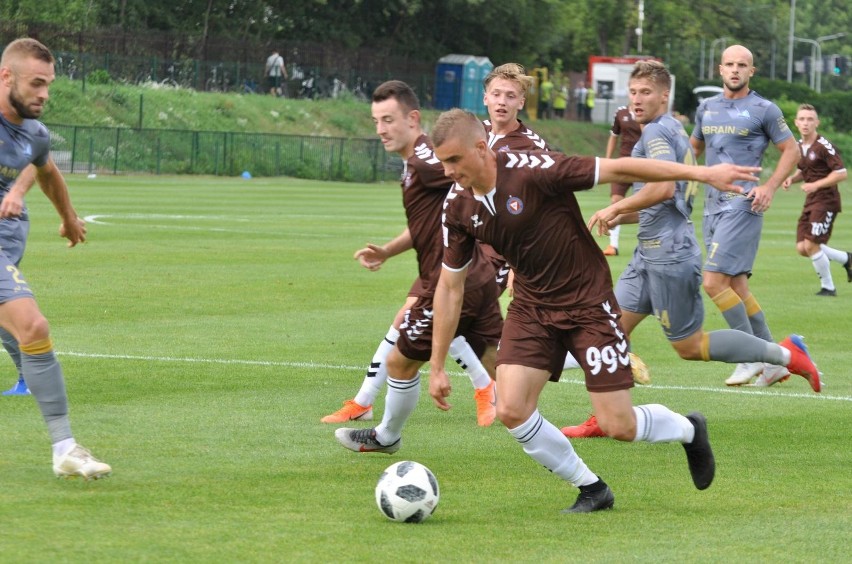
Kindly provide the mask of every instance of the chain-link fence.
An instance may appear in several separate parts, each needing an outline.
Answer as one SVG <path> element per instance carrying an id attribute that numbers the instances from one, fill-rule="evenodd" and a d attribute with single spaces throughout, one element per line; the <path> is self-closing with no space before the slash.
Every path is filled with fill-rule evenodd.
<path id="1" fill-rule="evenodd" d="M 202 174 L 234 176 L 247 172 L 254 176 L 289 176 L 314 179 L 361 182 L 399 179 L 402 163 L 398 156 L 388 154 L 377 139 L 356 139 L 286 135 L 156 129 L 140 129 L 50 125 L 52 156 L 61 170 L 68 173 L 129 174 L 137 173 L 160 174 Z"/>

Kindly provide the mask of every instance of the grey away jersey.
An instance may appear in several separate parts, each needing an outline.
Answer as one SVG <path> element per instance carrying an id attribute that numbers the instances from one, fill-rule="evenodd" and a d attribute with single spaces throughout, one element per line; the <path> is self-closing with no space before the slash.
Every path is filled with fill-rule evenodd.
<path id="1" fill-rule="evenodd" d="M 7 121 L 0 113 L 0 200 L 6 194 L 22 170 L 32 162 L 37 166 L 43 166 L 47 161 L 49 153 L 49 134 L 47 128 L 37 120 L 24 120 L 23 124 L 19 126 Z"/>
<path id="2" fill-rule="evenodd" d="M 745 97 L 738 99 L 729 99 L 720 94 L 703 101 L 697 110 L 693 137 L 705 143 L 706 164 L 710 166 L 720 163 L 733 163 L 744 166 L 760 166 L 769 142 L 777 144 L 793 136 L 781 111 L 775 104 L 750 91 Z M 743 195 L 721 191 L 706 185 L 704 215 L 710 215 L 734 209 L 750 211 L 752 202 Z M 740 182 L 747 194 L 758 182 Z"/>
<path id="3" fill-rule="evenodd" d="M 701 249 L 695 235 L 693 224 L 690 219 L 694 198 L 698 190 L 698 183 L 689 181 L 677 181 L 674 197 L 639 212 L 639 226 L 637 235 L 639 242 L 638 251 L 647 263 L 676 263 L 701 254 Z M 645 125 L 643 132 L 632 150 L 632 157 L 664 160 L 692 165 L 696 161 L 687 135 L 681 123 L 669 115 L 665 114 Z M 645 183 L 634 183 L 634 191 L 638 192 L 644 187 Z"/>

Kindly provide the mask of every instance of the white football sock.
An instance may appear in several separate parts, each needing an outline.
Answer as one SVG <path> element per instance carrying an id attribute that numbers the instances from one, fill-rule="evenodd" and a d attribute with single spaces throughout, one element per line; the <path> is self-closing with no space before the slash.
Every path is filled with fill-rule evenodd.
<path id="1" fill-rule="evenodd" d="M 620 247 L 619 246 L 620 225 L 610 229 L 610 245 L 616 248 Z"/>
<path id="2" fill-rule="evenodd" d="M 389 353 L 393 348 L 399 336 L 399 332 L 395 327 L 391 326 L 385 337 L 379 345 L 372 359 L 370 366 L 359 390 L 354 399 L 356 403 L 364 407 L 372 405 L 380 392 L 385 382 L 387 375 L 385 368 L 385 361 Z"/>
<path id="3" fill-rule="evenodd" d="M 826 255 L 831 261 L 837 262 L 843 265 L 847 262 L 848 258 L 847 252 L 838 250 L 830 247 L 824 244 L 820 244 L 820 248 Z"/>
<path id="4" fill-rule="evenodd" d="M 549 422 L 536 410 L 527 421 L 515 428 L 507 430 L 522 446 L 524 451 L 535 460 L 552 472 L 577 487 L 593 484 L 599 479 L 586 465 L 574 450 L 570 442 L 559 429 Z"/>
<path id="5" fill-rule="evenodd" d="M 637 422 L 637 432 L 634 442 L 643 441 L 651 443 L 672 442 L 691 443 L 694 437 L 694 427 L 690 420 L 683 416 L 670 410 L 661 404 L 647 404 L 633 407 Z"/>
<path id="6" fill-rule="evenodd" d="M 60 457 L 66 454 L 72 450 L 76 446 L 76 442 L 74 438 L 68 438 L 57 442 L 52 445 L 52 450 L 54 457 Z"/>
<path id="7" fill-rule="evenodd" d="M 449 349 L 449 354 L 456 362 L 467 374 L 475 389 L 481 389 L 490 385 L 492 381 L 487 371 L 466 340 L 464 336 L 457 336 L 451 343 Z"/>
<path id="8" fill-rule="evenodd" d="M 820 278 L 822 288 L 830 290 L 835 290 L 830 268 L 830 262 L 826 253 L 822 249 L 810 257 L 814 268 Z"/>
<path id="9" fill-rule="evenodd" d="M 375 428 L 377 440 L 384 445 L 394 444 L 400 437 L 405 423 L 418 403 L 420 391 L 420 377 L 418 373 L 412 380 L 398 380 L 388 376 L 387 381 L 387 390 L 384 415 L 381 424 Z"/>

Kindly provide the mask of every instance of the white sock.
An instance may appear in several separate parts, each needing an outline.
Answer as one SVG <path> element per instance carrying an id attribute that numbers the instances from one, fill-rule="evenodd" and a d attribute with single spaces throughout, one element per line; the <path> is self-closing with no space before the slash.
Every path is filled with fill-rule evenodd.
<path id="1" fill-rule="evenodd" d="M 564 363 L 563 370 L 571 369 L 580 368 L 580 364 L 573 356 L 570 352 L 568 352 L 565 359 Z"/>
<path id="2" fill-rule="evenodd" d="M 830 262 L 826 253 L 822 249 L 810 257 L 814 268 L 820 278 L 822 287 L 829 290 L 835 290 L 835 288 L 830 269 Z"/>
<path id="3" fill-rule="evenodd" d="M 382 422 L 375 428 L 377 440 L 384 445 L 388 445 L 397 441 L 401 436 L 403 427 L 418 403 L 420 391 L 420 377 L 418 373 L 412 380 L 398 380 L 388 376 L 387 381 L 388 385 L 384 412 Z"/>
<path id="4" fill-rule="evenodd" d="M 694 427 L 690 420 L 683 416 L 670 410 L 661 404 L 647 404 L 633 407 L 637 422 L 637 432 L 634 442 L 643 441 L 651 443 L 672 442 L 691 443 L 694 437 Z"/>
<path id="5" fill-rule="evenodd" d="M 464 336 L 457 336 L 451 343 L 449 349 L 449 354 L 456 362 L 468 375 L 475 389 L 481 389 L 490 385 L 492 381 L 488 373 L 466 340 Z"/>
<path id="6" fill-rule="evenodd" d="M 610 229 L 610 245 L 618 249 L 619 243 L 620 225 Z"/>
<path id="7" fill-rule="evenodd" d="M 72 450 L 76 446 L 76 442 L 74 438 L 68 438 L 57 442 L 52 445 L 52 451 L 54 457 L 60 457 L 66 454 Z"/>
<path id="8" fill-rule="evenodd" d="M 542 417 L 537 409 L 527 421 L 515 428 L 507 430 L 522 446 L 524 451 L 535 460 L 552 472 L 577 487 L 591 484 L 597 482 L 599 478 L 590 470 L 574 450 L 569 440 L 563 435 L 559 429 Z"/>
<path id="9" fill-rule="evenodd" d="M 393 348 L 399 336 L 399 332 L 395 327 L 391 326 L 382 342 L 379 345 L 372 359 L 370 366 L 359 390 L 354 399 L 357 404 L 366 407 L 372 405 L 380 392 L 385 382 L 387 375 L 385 368 L 385 361 L 389 353 Z"/>
<path id="10" fill-rule="evenodd" d="M 825 253 L 829 260 L 839 263 L 843 265 L 848 261 L 848 256 L 847 252 L 834 249 L 824 244 L 820 245 L 821 250 Z"/>

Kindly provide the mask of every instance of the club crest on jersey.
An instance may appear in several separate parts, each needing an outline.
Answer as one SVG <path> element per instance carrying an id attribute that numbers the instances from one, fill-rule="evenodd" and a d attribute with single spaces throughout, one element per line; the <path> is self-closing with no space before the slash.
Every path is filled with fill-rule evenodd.
<path id="1" fill-rule="evenodd" d="M 480 215 L 476 214 L 470 217 L 473 224 L 473 228 L 476 228 L 484 224 L 483 223 L 479 218 L 479 216 Z"/>
<path id="2" fill-rule="evenodd" d="M 814 152 L 812 151 L 811 150 L 808 154 L 809 159 L 811 160 L 815 160 L 816 158 L 816 156 Z"/>
<path id="3" fill-rule="evenodd" d="M 497 152 L 507 152 L 511 149 L 510 148 L 508 144 L 502 146 L 497 149 Z"/>
<path id="4" fill-rule="evenodd" d="M 522 213 L 524 206 L 523 202 L 519 197 L 512 196 L 507 200 L 506 207 L 508 212 L 513 215 L 517 215 Z"/>
<path id="5" fill-rule="evenodd" d="M 402 179 L 402 183 L 405 188 L 407 188 L 411 186 L 412 180 L 412 175 L 411 171 L 406 171 L 403 175 Z"/>

